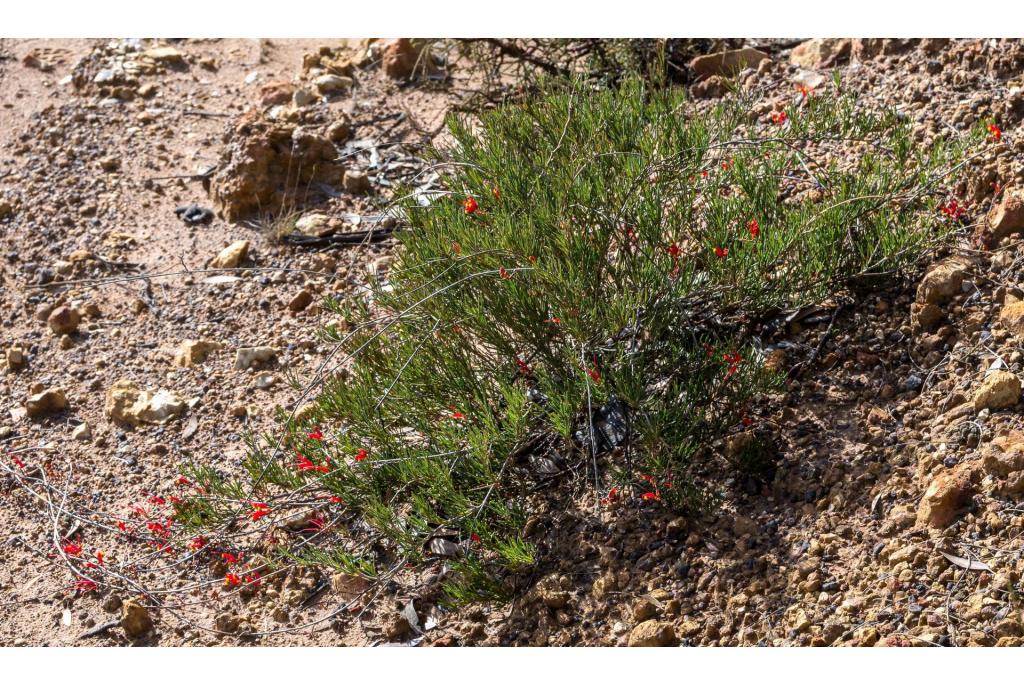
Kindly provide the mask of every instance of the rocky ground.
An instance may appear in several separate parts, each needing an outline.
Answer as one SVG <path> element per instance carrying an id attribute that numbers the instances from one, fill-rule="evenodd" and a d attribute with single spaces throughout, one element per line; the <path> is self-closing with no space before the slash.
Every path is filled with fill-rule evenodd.
<path id="1" fill-rule="evenodd" d="M 559 501 L 528 532 L 544 559 L 530 589 L 509 606 L 473 606 L 451 613 L 433 605 L 429 578 L 387 587 L 357 612 L 333 613 L 353 588 L 296 572 L 247 594 L 197 588 L 176 604 L 75 586 L 54 541 L 77 540 L 54 497 L 38 499 L 18 485 L 29 473 L 90 502 L 95 514 L 129 517 L 134 505 L 157 511 L 175 491 L 181 461 L 237 470 L 246 453 L 245 431 L 273 430 L 275 412 L 301 411 L 303 398 L 288 377 L 309 378 L 331 350 L 315 332 L 332 318 L 319 304 L 325 297 L 350 298 L 390 261 L 388 200 L 396 183 L 434 191 L 439 177 L 422 159 L 424 147 L 438 139 L 443 114 L 464 105 L 465 80 L 436 77 L 440 59 L 407 84 L 417 53 L 406 43 L 229 40 L 172 42 L 7 40 L 0 42 L 0 311 L 2 322 L 0 521 L 0 644 L 375 644 L 393 642 L 450 645 L 1021 645 L 1024 635 L 1019 576 L 1024 569 L 1024 437 L 1020 405 L 1024 300 L 1015 233 L 1024 229 L 1024 165 L 1017 140 L 1024 109 L 1024 45 L 1015 41 L 827 40 L 704 57 L 691 64 L 693 96 L 710 102 L 724 91 L 720 72 L 742 56 L 741 84 L 766 92 L 758 111 L 766 116 L 804 87 L 823 87 L 832 68 L 872 103 L 895 106 L 912 119 L 919 140 L 992 119 L 1001 137 L 956 178 L 964 236 L 956 249 L 929 259 L 913 282 L 898 282 L 798 317 L 771 340 L 777 364 L 812 360 L 799 379 L 761 404 L 752 431 L 771 437 L 781 457 L 773 482 L 759 486 L 708 468 L 720 505 L 701 520 L 679 519 L 656 503 L 618 505 L 595 515 L 588 499 L 568 508 Z M 105 545 L 107 566 L 117 563 L 117 531 L 89 539 L 89 550 Z M 724 455 L 746 441 L 742 431 L 713 449 Z M 294 230 L 312 244 L 281 243 L 280 235 Z"/>

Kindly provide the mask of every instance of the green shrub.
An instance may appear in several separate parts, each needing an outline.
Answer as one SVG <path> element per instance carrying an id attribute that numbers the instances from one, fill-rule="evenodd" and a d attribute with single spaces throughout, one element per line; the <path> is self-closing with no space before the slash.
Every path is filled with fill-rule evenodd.
<path id="1" fill-rule="evenodd" d="M 448 591 L 457 599 L 500 596 L 505 578 L 536 563 L 536 551 L 521 532 L 539 488 L 560 488 L 570 498 L 585 485 L 595 506 L 623 501 L 688 510 L 705 498 L 690 475 L 696 454 L 744 421 L 750 401 L 781 381 L 764 368 L 756 341 L 757 324 L 784 309 L 823 301 L 858 277 L 898 273 L 951 232 L 955 225 L 940 212 L 941 190 L 967 144 L 981 144 L 983 131 L 921 149 L 912 143 L 909 124 L 893 113 L 867 113 L 836 81 L 825 94 L 795 95 L 786 111 L 754 115 L 752 98 L 737 96 L 701 112 L 676 91 L 651 91 L 637 80 L 614 90 L 551 85 L 545 97 L 449 124 L 454 143 L 439 157 L 449 170 L 447 195 L 427 199 L 411 193 L 400 202 L 406 224 L 395 266 L 367 297 L 337 307 L 350 326 L 324 333 L 339 346 L 307 426 L 288 423 L 286 436 L 254 440 L 245 487 L 192 471 L 209 495 L 181 505 L 179 520 L 198 530 L 247 513 L 246 498 L 268 503 L 271 519 L 320 502 L 335 522 L 329 532 L 284 547 L 290 558 L 369 575 L 442 557 L 456 572 Z"/>

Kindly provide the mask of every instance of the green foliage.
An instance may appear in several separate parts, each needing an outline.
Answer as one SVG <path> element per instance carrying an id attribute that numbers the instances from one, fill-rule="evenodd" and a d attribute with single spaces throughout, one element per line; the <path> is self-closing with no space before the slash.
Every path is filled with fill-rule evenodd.
<path id="1" fill-rule="evenodd" d="M 908 124 L 894 113 L 867 113 L 836 83 L 829 93 L 795 96 L 784 113 L 754 115 L 754 100 L 739 96 L 700 112 L 679 91 L 651 90 L 637 80 L 613 89 L 551 84 L 545 96 L 468 119 L 451 119 L 452 146 L 439 157 L 447 165 L 449 194 L 429 199 L 410 194 L 401 205 L 407 219 L 395 268 L 366 298 L 336 306 L 352 328 L 324 331 L 339 346 L 340 365 L 326 378 L 316 405 L 323 440 L 304 436 L 309 427 L 289 426 L 287 442 L 274 450 L 255 444 L 248 466 L 257 497 L 280 507 L 315 496 L 336 498 L 329 507 L 359 524 L 345 530 L 372 541 L 362 549 L 370 560 L 332 549 L 340 535 L 309 544 L 298 558 L 352 572 L 446 559 L 454 571 L 447 590 L 454 600 L 500 597 L 504 578 L 533 566 L 538 556 L 523 531 L 538 489 L 560 487 L 568 496 L 587 487 L 594 502 L 634 499 L 643 506 L 699 507 L 705 496 L 689 474 L 694 460 L 714 440 L 740 425 L 752 400 L 782 381 L 763 367 L 754 336 L 759 322 L 784 309 L 823 301 L 856 277 L 899 272 L 947 235 L 954 225 L 941 221 L 939 188 L 969 141 L 942 140 L 925 150 L 913 145 Z M 750 453 L 748 468 L 761 469 L 764 455 Z M 321 470 L 296 468 L 295 452 Z"/>

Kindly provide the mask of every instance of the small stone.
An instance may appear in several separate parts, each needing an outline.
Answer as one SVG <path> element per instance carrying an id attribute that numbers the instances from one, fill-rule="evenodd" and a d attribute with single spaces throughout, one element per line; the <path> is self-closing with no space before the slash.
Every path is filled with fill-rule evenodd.
<path id="1" fill-rule="evenodd" d="M 61 336 L 59 343 L 59 347 L 63 350 L 67 350 L 73 347 L 74 343 L 73 339 L 67 334 Z"/>
<path id="2" fill-rule="evenodd" d="M 672 623 L 663 623 L 653 619 L 642 622 L 630 632 L 627 643 L 629 647 L 663 647 L 671 645 L 676 639 Z"/>
<path id="3" fill-rule="evenodd" d="M 827 69 L 833 67 L 841 61 L 849 57 L 853 43 L 848 39 L 826 38 L 816 38 L 804 42 L 794 48 L 790 54 L 790 63 L 809 69 Z"/>
<path id="4" fill-rule="evenodd" d="M 125 634 L 130 638 L 136 638 L 142 636 L 152 629 L 153 622 L 147 609 L 133 599 L 124 602 L 122 607 L 121 626 L 124 630 Z"/>
<path id="5" fill-rule="evenodd" d="M 316 95 L 308 90 L 300 88 L 294 91 L 291 98 L 294 107 L 299 108 L 307 106 L 317 102 L 318 98 Z"/>
<path id="6" fill-rule="evenodd" d="M 275 384 L 277 379 L 273 374 L 264 373 L 257 376 L 254 384 L 257 389 L 269 389 Z"/>
<path id="7" fill-rule="evenodd" d="M 156 62 L 167 64 L 176 65 L 184 64 L 185 57 L 183 53 L 173 47 L 167 46 L 158 46 L 147 49 L 142 56 Z"/>
<path id="8" fill-rule="evenodd" d="M 246 240 L 239 240 L 224 248 L 210 263 L 210 268 L 235 268 L 247 258 L 250 247 L 250 241 Z"/>
<path id="9" fill-rule="evenodd" d="M 633 606 L 633 620 L 638 623 L 642 622 L 654 617 L 657 613 L 657 606 L 650 600 L 645 598 L 640 600 Z"/>
<path id="10" fill-rule="evenodd" d="M 223 344 L 215 341 L 203 340 L 186 340 L 181 343 L 174 356 L 174 363 L 179 366 L 186 367 L 191 367 L 204 362 L 210 353 L 219 350 L 223 348 Z"/>
<path id="11" fill-rule="evenodd" d="M 294 227 L 295 231 L 304 235 L 317 236 L 317 237 L 329 234 L 333 230 L 330 224 L 330 217 L 322 213 L 313 213 L 302 216 L 295 222 Z"/>
<path id="12" fill-rule="evenodd" d="M 136 91 L 139 96 L 143 98 L 148 98 L 152 97 L 156 94 L 158 90 L 158 86 L 154 83 L 147 83 L 140 86 Z"/>
<path id="13" fill-rule="evenodd" d="M 76 332 L 81 320 L 79 313 L 73 308 L 66 306 L 61 306 L 54 310 L 47 319 L 47 323 L 53 333 L 60 335 L 75 333 Z"/>
<path id="14" fill-rule="evenodd" d="M 1021 382 L 1015 374 L 1004 370 L 999 370 L 987 375 L 974 394 L 974 403 L 975 411 L 980 411 L 984 409 L 997 410 L 1012 407 L 1020 400 Z"/>
<path id="15" fill-rule="evenodd" d="M 1024 340 L 1024 301 L 1015 299 L 1011 300 L 1008 294 L 1007 299 L 999 314 L 999 321 L 1009 332 L 1019 339 Z"/>
<path id="16" fill-rule="evenodd" d="M 408 619 L 403 616 L 398 616 L 388 627 L 386 633 L 389 640 L 396 640 L 407 634 L 411 629 Z"/>
<path id="17" fill-rule="evenodd" d="M 122 605 L 122 601 L 119 595 L 112 593 L 105 598 L 101 606 L 103 610 L 109 613 L 114 613 L 121 609 Z"/>
<path id="18" fill-rule="evenodd" d="M 226 633 L 235 633 L 240 627 L 242 620 L 240 616 L 233 613 L 226 612 L 216 616 L 214 620 L 214 625 L 217 630 Z"/>
<path id="19" fill-rule="evenodd" d="M 934 528 L 944 528 L 954 521 L 960 509 L 968 503 L 973 494 L 973 487 L 970 470 L 963 466 L 959 466 L 950 471 L 941 473 L 933 479 L 920 502 L 917 514 L 917 524 Z"/>
<path id="20" fill-rule="evenodd" d="M 273 359 L 278 355 L 278 351 L 274 348 L 266 346 L 248 347 L 238 348 L 234 365 L 235 369 L 242 370 L 248 369 L 257 364 L 265 363 Z"/>
<path id="21" fill-rule="evenodd" d="M 941 304 L 947 302 L 960 293 L 965 274 L 970 264 L 962 259 L 953 258 L 939 263 L 930 269 L 919 284 L 917 291 L 917 301 L 923 304 Z"/>
<path id="22" fill-rule="evenodd" d="M 108 155 L 100 159 L 99 163 L 102 170 L 106 172 L 111 173 L 118 171 L 121 167 L 121 162 L 120 158 L 112 155 Z"/>
<path id="23" fill-rule="evenodd" d="M 134 381 L 124 379 L 116 381 L 107 392 L 104 407 L 106 415 L 115 422 L 135 426 L 146 424 L 162 424 L 182 414 L 186 407 L 185 402 L 172 392 L 162 389 L 155 392 L 138 388 Z"/>
<path id="24" fill-rule="evenodd" d="M 25 403 L 25 407 L 28 417 L 33 418 L 39 418 L 68 408 L 68 403 L 65 395 L 62 389 L 51 388 L 39 391 L 29 396 Z"/>
<path id="25" fill-rule="evenodd" d="M 748 517 L 742 516 L 736 516 L 733 520 L 733 532 L 737 537 L 741 537 L 745 535 L 756 536 L 759 531 L 759 527 L 757 523 Z"/>
<path id="26" fill-rule="evenodd" d="M 81 442 L 87 442 L 91 441 L 93 436 L 89 422 L 83 422 L 74 428 L 71 435 L 72 439 Z"/>
<path id="27" fill-rule="evenodd" d="M 937 304 L 915 302 L 911 304 L 911 325 L 915 328 L 928 332 L 934 331 L 945 318 L 945 313 Z"/>
<path id="28" fill-rule="evenodd" d="M 336 143 L 346 141 L 352 134 L 352 130 L 348 120 L 339 120 L 331 124 L 326 131 L 327 138 L 331 141 Z"/>
<path id="29" fill-rule="evenodd" d="M 351 169 L 345 171 L 343 183 L 344 189 L 348 192 L 354 194 L 363 194 L 368 192 L 371 188 L 371 184 L 368 176 L 365 172 Z"/>
<path id="30" fill-rule="evenodd" d="M 1002 239 L 1014 233 L 1024 230 L 1024 189 L 1016 188 L 1006 188 L 999 203 L 990 210 L 987 216 L 987 227 L 982 237 L 985 243 L 990 247 L 994 247 Z"/>
<path id="31" fill-rule="evenodd" d="M 382 67 L 386 75 L 392 79 L 401 80 L 408 79 L 412 74 L 420 58 L 420 52 L 409 38 L 398 38 L 385 44 L 382 56 Z"/>
<path id="32" fill-rule="evenodd" d="M 331 94 L 346 91 L 350 89 L 354 82 L 352 78 L 345 76 L 340 76 L 332 74 L 326 74 L 315 78 L 314 85 L 321 94 Z"/>
<path id="33" fill-rule="evenodd" d="M 313 300 L 312 294 L 307 290 L 303 289 L 296 294 L 288 303 L 288 309 L 293 312 L 300 312 L 306 309 Z"/>
<path id="34" fill-rule="evenodd" d="M 22 348 L 15 346 L 7 349 L 5 356 L 7 368 L 11 370 L 16 370 L 24 366 L 26 362 L 26 357 Z"/>
<path id="35" fill-rule="evenodd" d="M 763 59 L 771 59 L 768 54 L 752 48 L 744 48 L 736 50 L 731 50 L 699 56 L 693 59 L 689 64 L 690 69 L 697 78 L 706 78 L 713 75 L 728 76 L 734 76 L 744 68 L 757 68 Z"/>

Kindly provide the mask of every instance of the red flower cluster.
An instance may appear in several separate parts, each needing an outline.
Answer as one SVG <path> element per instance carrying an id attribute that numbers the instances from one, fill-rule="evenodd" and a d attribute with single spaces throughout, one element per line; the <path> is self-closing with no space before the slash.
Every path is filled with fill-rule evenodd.
<path id="1" fill-rule="evenodd" d="M 83 551 L 83 547 L 81 545 L 74 542 L 69 541 L 64 544 L 62 548 L 63 552 L 69 556 L 75 557 L 79 555 Z"/>
<path id="2" fill-rule="evenodd" d="M 467 197 L 464 202 L 463 207 L 466 214 L 471 214 L 475 212 L 480 208 L 476 200 L 472 197 Z"/>
<path id="3" fill-rule="evenodd" d="M 755 219 L 751 219 L 747 226 L 749 232 L 752 238 L 755 239 L 760 235 L 760 229 L 759 224 L 756 218 Z"/>
<path id="4" fill-rule="evenodd" d="M 779 125 L 783 125 L 787 120 L 787 115 L 785 111 L 781 111 L 772 114 L 771 119 L 774 124 Z"/>
<path id="5" fill-rule="evenodd" d="M 315 465 L 308 457 L 297 452 L 297 458 L 296 467 L 299 472 L 308 471 L 313 471 L 322 473 L 326 473 L 329 469 L 329 459 L 327 464 L 323 465 Z"/>
<path id="6" fill-rule="evenodd" d="M 511 278 L 510 274 L 504 267 L 500 267 L 499 270 L 499 274 L 500 278 L 506 280 Z"/>
<path id="7" fill-rule="evenodd" d="M 954 198 L 949 200 L 949 202 L 940 206 L 940 211 L 951 219 L 958 220 L 963 215 L 967 208 L 958 204 L 957 200 Z"/>
<path id="8" fill-rule="evenodd" d="M 799 92 L 805 100 L 809 98 L 813 93 L 814 89 L 811 87 L 802 84 L 798 84 L 797 88 Z"/>
<path id="9" fill-rule="evenodd" d="M 196 551 L 200 551 L 207 545 L 208 541 L 206 537 L 201 535 L 192 539 L 188 544 L 189 549 Z"/>
<path id="10" fill-rule="evenodd" d="M 672 277 L 677 276 L 680 270 L 680 265 L 679 260 L 681 253 L 681 249 L 677 243 L 674 242 L 666 248 L 668 253 L 672 257 L 673 263 Z"/>
<path id="11" fill-rule="evenodd" d="M 364 461 L 368 455 L 367 450 L 363 449 L 360 449 L 355 456 L 355 461 L 360 462 Z"/>
<path id="12" fill-rule="evenodd" d="M 237 574 L 233 573 L 229 573 L 225 575 L 225 585 L 230 587 L 231 586 L 238 586 L 241 582 L 241 578 Z"/>
<path id="13" fill-rule="evenodd" d="M 460 243 L 456 242 L 452 242 L 452 249 L 455 254 L 460 254 L 462 249 Z"/>
<path id="14" fill-rule="evenodd" d="M 999 126 L 994 123 L 991 123 L 986 127 L 990 134 L 997 142 L 1001 140 L 1002 132 Z"/>
<path id="15" fill-rule="evenodd" d="M 738 370 L 738 366 L 742 361 L 741 355 L 735 353 L 733 354 L 723 354 L 723 360 L 730 364 L 726 373 L 726 377 L 733 375 Z"/>
<path id="16" fill-rule="evenodd" d="M 17 467 L 21 469 L 25 469 L 26 465 L 17 455 L 12 455 L 12 461 Z"/>
<path id="17" fill-rule="evenodd" d="M 227 564 L 231 565 L 239 562 L 241 556 L 237 556 L 229 552 L 222 552 L 220 556 Z"/>
<path id="18" fill-rule="evenodd" d="M 270 513 L 270 507 L 265 503 L 252 501 L 250 504 L 254 510 L 250 514 L 251 521 L 257 521 Z"/>
<path id="19" fill-rule="evenodd" d="M 307 438 L 318 441 L 322 441 L 324 436 L 322 432 L 318 426 L 313 432 L 307 433 Z"/>
<path id="20" fill-rule="evenodd" d="M 501 194 L 500 190 L 497 186 L 493 186 L 492 191 L 493 194 L 496 200 L 500 200 L 501 196 Z"/>
<path id="21" fill-rule="evenodd" d="M 609 505 L 616 502 L 620 501 L 620 492 L 618 487 L 612 487 L 605 498 L 602 498 L 601 503 L 603 505 Z"/>
<path id="22" fill-rule="evenodd" d="M 724 259 L 728 254 L 728 249 L 720 246 L 714 246 L 714 254 L 720 259 Z"/>
<path id="23" fill-rule="evenodd" d="M 517 357 L 515 361 L 520 373 L 524 375 L 528 375 L 531 371 L 529 365 L 524 361 L 518 358 Z"/>

